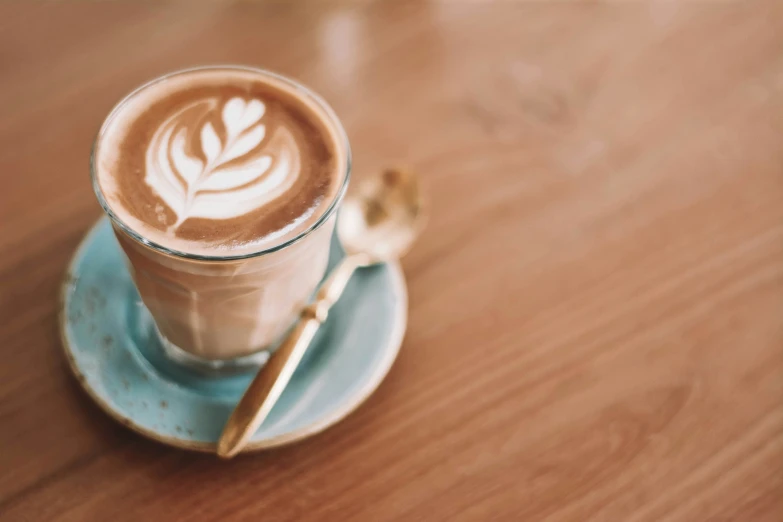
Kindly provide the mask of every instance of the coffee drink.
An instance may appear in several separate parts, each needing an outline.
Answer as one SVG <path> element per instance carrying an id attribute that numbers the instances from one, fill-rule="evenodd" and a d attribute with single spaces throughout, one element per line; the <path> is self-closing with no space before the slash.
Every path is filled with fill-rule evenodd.
<path id="1" fill-rule="evenodd" d="M 310 227 L 333 201 L 344 177 L 345 159 L 340 134 L 320 105 L 279 79 L 251 71 L 231 69 L 206 69 L 177 74 L 143 88 L 124 102 L 106 123 L 95 150 L 95 164 L 99 186 L 111 210 L 128 226 L 149 240 L 176 251 L 209 255 L 250 253 L 288 240 Z"/>
<path id="2" fill-rule="evenodd" d="M 338 120 L 322 100 L 298 84 L 268 72 L 240 67 L 210 67 L 178 72 L 153 81 L 131 94 L 113 110 L 101 129 L 93 151 L 93 178 L 97 196 L 113 221 L 116 234 L 128 258 L 140 294 L 167 344 L 200 359 L 225 360 L 266 349 L 291 325 L 324 274 L 334 222 L 334 212 L 346 187 L 349 167 L 349 148 Z"/>

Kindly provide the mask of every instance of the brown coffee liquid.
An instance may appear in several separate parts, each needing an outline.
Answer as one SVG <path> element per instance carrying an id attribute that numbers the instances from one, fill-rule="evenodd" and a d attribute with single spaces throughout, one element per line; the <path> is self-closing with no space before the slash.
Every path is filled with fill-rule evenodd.
<path id="1" fill-rule="evenodd" d="M 141 88 L 115 110 L 104 125 L 96 144 L 95 163 L 98 184 L 107 204 L 117 218 L 146 239 L 178 251 L 211 255 L 242 254 L 264 249 L 299 235 L 322 217 L 340 191 L 346 172 L 346 147 L 332 114 L 310 95 L 286 81 L 261 72 L 235 68 L 211 68 L 180 72 Z"/>

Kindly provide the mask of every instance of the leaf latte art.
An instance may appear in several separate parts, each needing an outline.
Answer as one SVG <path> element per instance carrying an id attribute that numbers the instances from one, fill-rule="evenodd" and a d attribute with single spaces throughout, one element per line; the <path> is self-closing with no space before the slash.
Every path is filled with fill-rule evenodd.
<path id="1" fill-rule="evenodd" d="M 270 133 L 264 122 L 265 106 L 260 100 L 231 97 L 222 106 L 218 97 L 192 101 L 164 120 L 153 134 L 145 155 L 145 181 L 176 215 L 176 222 L 168 227 L 169 232 L 173 232 L 189 218 L 202 218 L 219 220 L 238 217 L 260 208 L 289 190 L 299 177 L 301 166 L 300 154 L 295 139 L 289 130 L 281 125 Z M 187 122 L 195 122 L 199 124 L 188 126 Z"/>
<path id="2" fill-rule="evenodd" d="M 92 174 L 96 191 L 119 225 L 132 231 L 143 240 L 175 252 L 204 256 L 246 256 L 284 244 L 323 224 L 325 214 L 332 214 L 348 180 L 350 152 L 342 128 L 324 101 L 292 81 L 264 71 L 234 66 L 215 66 L 176 72 L 151 82 L 134 91 L 116 106 L 101 128 L 93 150 Z"/>

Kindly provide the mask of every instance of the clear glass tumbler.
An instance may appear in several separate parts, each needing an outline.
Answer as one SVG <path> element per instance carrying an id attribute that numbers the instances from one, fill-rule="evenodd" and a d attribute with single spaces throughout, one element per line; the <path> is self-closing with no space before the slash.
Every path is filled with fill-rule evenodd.
<path id="1" fill-rule="evenodd" d="M 216 251 L 215 255 L 193 254 L 172 250 L 145 237 L 126 223 L 113 211 L 101 189 L 96 170 L 96 148 L 108 124 L 125 103 L 149 86 L 175 75 L 203 68 L 175 72 L 152 81 L 128 95 L 110 113 L 97 136 L 91 158 L 91 176 L 98 201 L 111 220 L 117 238 L 127 257 L 132 274 L 143 303 L 152 315 L 166 354 L 180 364 L 214 370 L 231 369 L 264 363 L 276 342 L 293 324 L 323 277 L 327 266 L 336 213 L 349 182 L 351 162 L 349 143 L 341 124 L 332 110 L 319 96 L 294 81 L 264 70 L 241 67 L 284 83 L 298 94 L 319 106 L 339 135 L 346 159 L 344 172 L 336 173 L 340 186 L 329 205 L 311 226 L 296 236 L 258 251 L 232 256 Z"/>

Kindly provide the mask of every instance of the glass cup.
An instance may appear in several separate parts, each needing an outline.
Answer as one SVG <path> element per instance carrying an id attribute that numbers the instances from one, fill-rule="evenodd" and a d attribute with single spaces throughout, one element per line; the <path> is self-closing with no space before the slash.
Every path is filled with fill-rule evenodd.
<path id="1" fill-rule="evenodd" d="M 263 364 L 276 343 L 296 320 L 323 277 L 327 266 L 337 210 L 349 183 L 351 162 L 350 147 L 343 128 L 331 108 L 316 94 L 294 81 L 264 70 L 233 66 L 219 67 L 254 72 L 284 84 L 298 95 L 315 104 L 338 135 L 345 159 L 345 171 L 334 174 L 341 184 L 331 203 L 309 228 L 285 242 L 242 255 L 198 255 L 172 250 L 154 242 L 129 226 L 111 209 L 99 185 L 95 159 L 96 149 L 108 125 L 128 101 L 148 87 L 171 76 L 209 68 L 198 68 L 174 72 L 147 83 L 124 98 L 111 112 L 103 124 L 94 143 L 91 158 L 91 172 L 93 187 L 99 203 L 111 220 L 115 234 L 128 260 L 132 275 L 142 301 L 151 314 L 165 354 L 178 363 L 198 369 L 217 370 L 233 370 Z"/>

